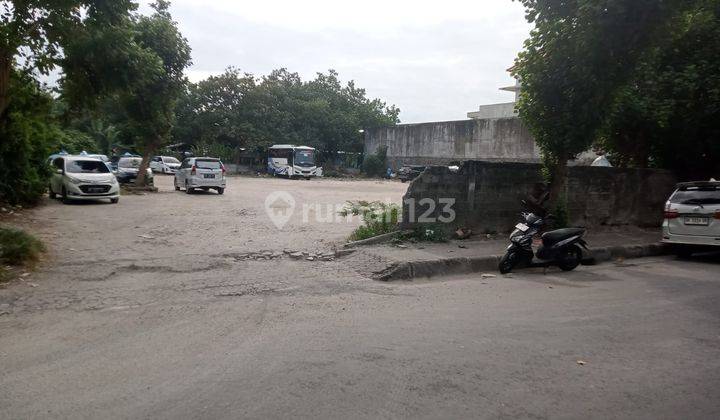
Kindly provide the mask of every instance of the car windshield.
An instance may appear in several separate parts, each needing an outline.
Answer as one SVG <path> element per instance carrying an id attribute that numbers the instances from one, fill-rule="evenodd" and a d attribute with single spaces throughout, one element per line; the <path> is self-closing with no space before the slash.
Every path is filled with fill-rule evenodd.
<path id="1" fill-rule="evenodd" d="M 107 167 L 102 161 L 98 160 L 72 160 L 67 162 L 66 167 L 66 172 L 71 173 L 107 173 L 110 171 Z"/>
<path id="2" fill-rule="evenodd" d="M 166 157 L 162 159 L 165 163 L 174 164 L 180 164 L 180 162 L 178 159 L 171 157 Z"/>
<path id="3" fill-rule="evenodd" d="M 127 158 L 121 158 L 119 161 L 118 166 L 121 168 L 139 168 L 141 164 L 142 160 L 142 158 L 138 157 L 131 157 Z"/>
<path id="4" fill-rule="evenodd" d="M 301 166 L 307 167 L 314 166 L 314 151 L 310 150 L 295 150 L 295 157 L 294 161 L 296 165 Z"/>
<path id="5" fill-rule="evenodd" d="M 204 169 L 220 169 L 221 165 L 221 162 L 217 160 L 201 160 L 197 159 L 195 165 L 196 167 Z"/>
<path id="6" fill-rule="evenodd" d="M 720 187 L 710 186 L 712 187 L 689 187 L 685 189 L 678 190 L 671 198 L 670 202 L 677 204 L 697 205 L 714 204 L 720 204 Z"/>

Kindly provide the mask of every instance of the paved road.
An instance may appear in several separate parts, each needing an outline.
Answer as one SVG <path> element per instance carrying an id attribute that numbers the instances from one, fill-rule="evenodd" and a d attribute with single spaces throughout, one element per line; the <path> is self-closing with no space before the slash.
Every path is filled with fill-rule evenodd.
<path id="1" fill-rule="evenodd" d="M 237 196 L 208 197 L 166 193 L 159 196 L 123 197 L 127 212 L 137 211 L 127 204 L 145 203 L 145 216 L 131 234 L 98 236 L 99 206 L 62 206 L 52 203 L 35 211 L 37 228 L 51 243 L 55 265 L 47 264 L 28 281 L 0 290 L 0 326 L 0 418 L 443 418 L 719 418 L 720 407 L 720 262 L 710 259 L 687 261 L 659 257 L 583 268 L 573 273 L 530 271 L 486 279 L 475 276 L 409 283 L 376 283 L 346 269 L 342 261 L 244 260 L 224 251 L 225 241 L 213 247 L 214 228 L 203 222 L 192 224 L 185 211 L 175 210 L 188 200 L 215 199 L 226 211 L 234 206 L 259 214 L 260 204 L 240 191 Z M 279 245 L 250 227 L 240 227 L 234 245 L 243 252 L 250 249 Z M 342 238 L 345 228 L 289 226 L 288 239 L 304 247 L 320 229 Z M 345 199 L 365 188 L 378 198 L 397 185 L 361 183 L 346 188 Z M 320 187 L 334 184 L 295 183 L 308 201 L 329 194 Z M 136 229 L 160 237 L 167 229 L 177 229 L 182 233 L 157 239 L 137 238 Z M 164 228 L 157 197 L 164 197 L 172 228 Z M 72 252 L 95 260 L 92 271 L 67 255 Z M 252 180 L 248 189 L 276 186 L 277 180 Z M 196 246 L 178 257 L 173 255 L 189 246 L 184 236 L 199 238 Z M 204 213 L 220 218 L 211 205 Z"/>

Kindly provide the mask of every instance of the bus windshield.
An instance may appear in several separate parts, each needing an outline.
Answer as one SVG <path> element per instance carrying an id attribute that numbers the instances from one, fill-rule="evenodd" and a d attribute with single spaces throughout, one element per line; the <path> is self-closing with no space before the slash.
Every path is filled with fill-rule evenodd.
<path id="1" fill-rule="evenodd" d="M 315 166 L 314 155 L 314 150 L 295 150 L 295 157 L 294 161 L 295 165 L 303 167 L 310 167 Z"/>

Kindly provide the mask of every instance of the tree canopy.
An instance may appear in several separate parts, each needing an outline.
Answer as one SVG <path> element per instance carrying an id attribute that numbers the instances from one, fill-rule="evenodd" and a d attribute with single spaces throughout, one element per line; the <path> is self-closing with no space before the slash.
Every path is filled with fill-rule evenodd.
<path id="1" fill-rule="evenodd" d="M 525 7 L 528 21 L 535 25 L 513 68 L 513 75 L 521 80 L 523 87 L 518 105 L 519 114 L 533 135 L 553 176 L 552 198 L 557 199 L 564 182 L 567 161 L 579 153 L 589 149 L 606 123 L 615 100 L 634 75 L 646 50 L 666 45 L 675 19 L 693 2 L 684 0 L 609 0 L 600 2 L 595 0 L 558 1 L 554 0 L 519 0 Z"/>
<path id="2" fill-rule="evenodd" d="M 317 74 L 313 80 L 303 81 L 298 74 L 282 68 L 260 78 L 229 67 L 223 74 L 189 85 L 177 111 L 178 124 L 174 134 L 175 141 L 190 144 L 201 142 L 218 143 L 251 149 L 261 149 L 275 143 L 303 144 L 315 147 L 326 152 L 347 151 L 362 151 L 362 140 L 361 129 L 397 123 L 399 111 L 396 107 L 387 105 L 379 99 L 367 99 L 365 90 L 357 87 L 354 82 L 342 83 L 334 70 Z"/>

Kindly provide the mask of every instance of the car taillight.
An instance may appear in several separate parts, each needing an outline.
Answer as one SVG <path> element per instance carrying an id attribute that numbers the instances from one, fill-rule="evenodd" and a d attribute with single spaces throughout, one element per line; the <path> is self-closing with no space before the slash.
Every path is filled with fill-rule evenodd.
<path id="1" fill-rule="evenodd" d="M 667 219 L 674 219 L 679 217 L 679 213 L 676 211 L 667 211 L 667 209 L 664 213 L 664 218 Z"/>
<path id="2" fill-rule="evenodd" d="M 194 164 L 191 168 L 191 175 L 196 175 L 196 167 Z"/>

